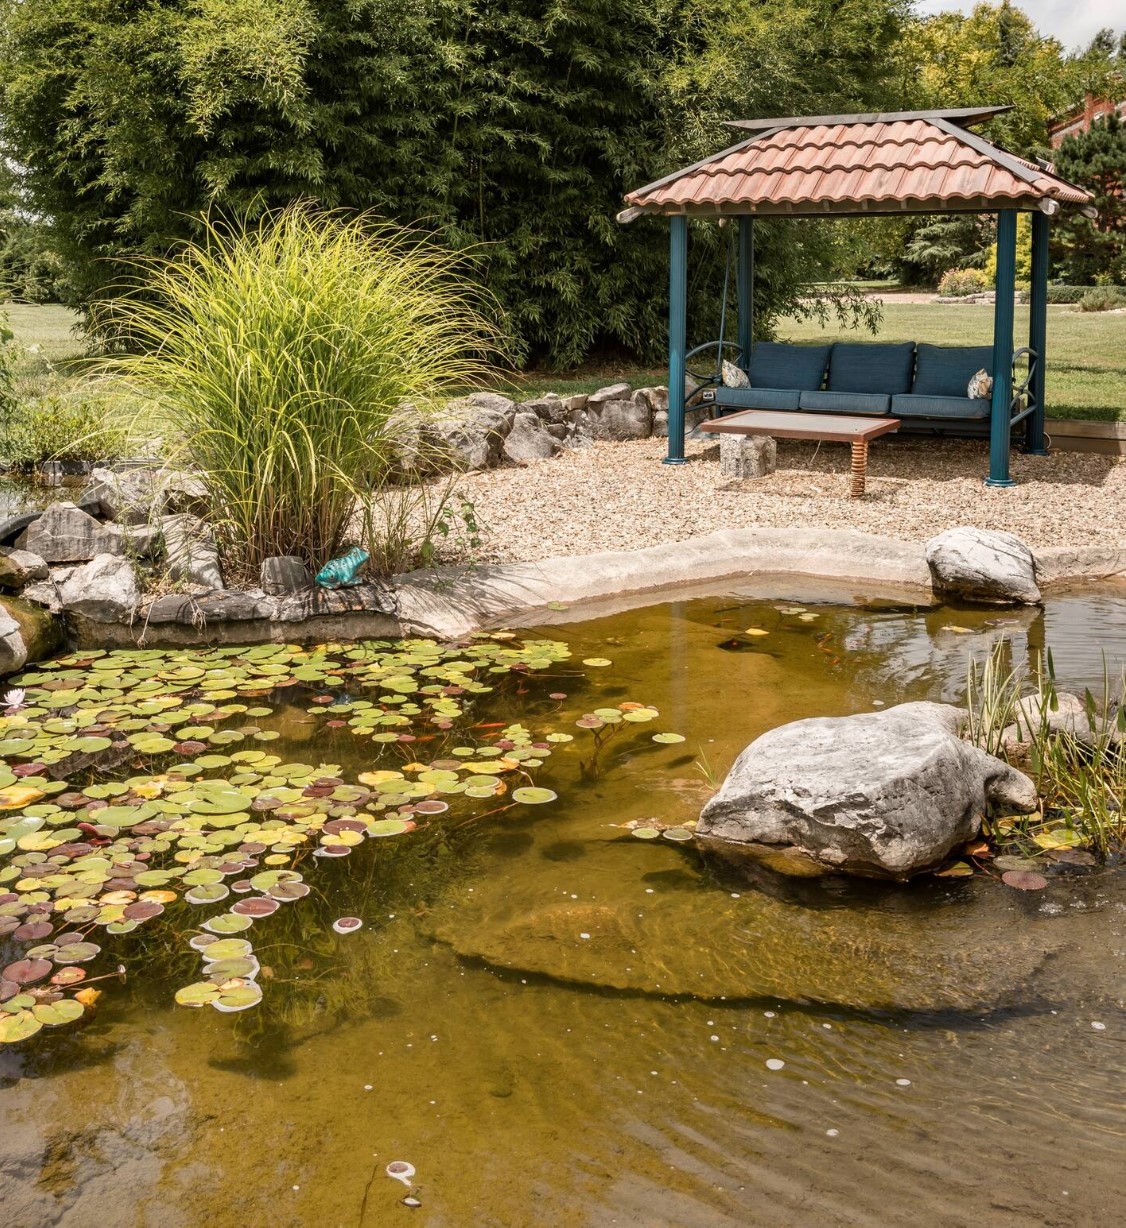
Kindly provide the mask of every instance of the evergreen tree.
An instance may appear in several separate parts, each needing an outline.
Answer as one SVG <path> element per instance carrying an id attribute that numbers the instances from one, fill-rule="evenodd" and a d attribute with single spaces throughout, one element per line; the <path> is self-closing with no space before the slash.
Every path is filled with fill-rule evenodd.
<path id="1" fill-rule="evenodd" d="M 1052 228 L 1054 253 L 1068 280 L 1076 284 L 1092 284 L 1098 279 L 1126 285 L 1126 125 L 1112 112 L 1104 120 L 1096 121 L 1088 132 L 1066 137 L 1056 154 L 1055 167 L 1060 175 L 1092 192 L 1099 217 L 1093 220 L 1071 211 L 1064 212 Z"/>

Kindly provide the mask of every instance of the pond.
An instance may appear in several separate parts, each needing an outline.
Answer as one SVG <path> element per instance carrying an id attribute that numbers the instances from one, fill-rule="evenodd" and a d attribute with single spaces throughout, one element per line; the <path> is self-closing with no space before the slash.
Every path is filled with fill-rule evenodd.
<path id="1" fill-rule="evenodd" d="M 127 761 L 70 775 L 66 788 L 98 800 L 72 844 L 92 843 L 87 899 L 159 864 L 176 872 L 147 892 L 165 911 L 129 924 L 63 922 L 103 949 L 83 967 L 102 994 L 81 1019 L 0 1048 L 0 1190 L 8 1223 L 383 1225 L 411 1216 L 428 1225 L 1115 1223 L 1126 1211 L 1120 1176 L 1126 1120 L 1126 879 L 1115 867 L 1056 867 L 1044 892 L 1013 891 L 991 876 L 919 879 L 907 887 L 828 881 L 793 886 L 732 880 L 680 838 L 637 839 L 624 824 L 689 825 L 742 746 L 783 721 L 923 698 L 961 700 L 967 657 L 1006 635 L 1015 664 L 1052 653 L 1061 687 L 1102 686 L 1104 667 L 1126 660 L 1126 603 L 1108 589 L 1053 597 L 1044 610 L 1007 613 L 771 599 L 763 590 L 727 591 L 489 639 L 442 659 L 426 646 L 151 653 L 86 656 L 30 674 L 27 703 L 3 731 L 10 766 L 65 756 L 117 729 L 134 739 Z M 234 1013 L 175 1005 L 176 993 L 206 977 L 204 940 L 252 942 L 261 1002 Z M 85 801 L 48 789 L 31 842 L 0 856 L 34 881 L 57 833 Z M 247 917 L 248 928 L 209 934 L 201 924 L 271 890 L 237 881 L 269 873 L 280 907 Z M 97 850 L 131 834 L 120 811 L 149 797 L 168 805 L 145 813 L 131 852 L 98 873 Z M 230 809 L 247 824 L 217 854 L 198 824 L 176 847 L 168 818 L 212 814 L 220 845 Z M 188 904 L 180 875 L 220 865 L 191 888 L 236 888 Z M 312 891 L 301 899 L 276 890 L 292 864 Z M 0 964 L 26 952 L 12 934 L 0 938 Z M 411 1189 L 386 1173 L 396 1160 L 414 1167 Z M 575 724 L 597 708 L 606 716 L 601 730 Z M 364 817 L 353 843 L 348 810 Z M 10 874 L 0 890 L 23 900 Z"/>

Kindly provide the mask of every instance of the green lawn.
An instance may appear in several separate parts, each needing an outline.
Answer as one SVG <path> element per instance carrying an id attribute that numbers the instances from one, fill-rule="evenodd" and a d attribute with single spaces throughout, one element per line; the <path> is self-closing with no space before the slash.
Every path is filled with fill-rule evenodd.
<path id="1" fill-rule="evenodd" d="M 1126 421 L 1126 315 L 1115 313 L 1081 313 L 1067 307 L 1053 307 L 1049 309 L 1047 415 L 1059 418 Z M 778 332 L 780 339 L 797 341 L 836 340 L 928 341 L 939 344 L 986 344 L 991 343 L 993 308 L 985 305 L 942 305 L 892 302 L 884 305 L 882 329 L 877 337 L 833 326 L 823 329 L 815 322 L 782 319 Z M 47 363 L 63 363 L 83 355 L 83 343 L 72 331 L 78 315 L 57 305 L 9 305 L 3 308 L 19 342 L 26 347 L 38 346 L 38 353 L 29 356 L 28 366 L 40 369 Z M 637 386 L 665 383 L 668 373 L 662 369 L 602 365 L 567 374 L 532 372 L 514 378 L 511 392 L 530 397 L 552 389 L 563 394 L 589 392 L 620 379 Z M 1028 307 L 1017 307 L 1016 345 L 1027 335 Z"/>

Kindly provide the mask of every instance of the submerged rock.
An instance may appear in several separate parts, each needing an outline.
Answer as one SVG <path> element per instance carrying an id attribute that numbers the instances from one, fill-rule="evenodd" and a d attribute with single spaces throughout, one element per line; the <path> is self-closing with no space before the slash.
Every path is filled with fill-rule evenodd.
<path id="1" fill-rule="evenodd" d="M 908 703 L 884 711 L 837 718 L 813 718 L 784 725 L 761 736 L 740 754 L 718 793 L 702 810 L 697 837 L 765 862 L 781 872 L 806 875 L 836 871 L 899 880 L 938 866 L 953 849 L 978 834 L 984 814 L 991 805 L 1029 813 L 1038 805 L 1035 785 L 1025 775 L 958 737 L 963 715 L 956 707 L 932 703 Z"/>
<path id="2" fill-rule="evenodd" d="M 987 950 L 966 939 L 965 927 L 930 913 L 930 921 L 871 902 L 831 908 L 803 907 L 748 889 L 733 895 L 722 888 L 641 892 L 640 882 L 623 890 L 622 862 L 618 861 L 618 891 L 608 902 L 560 901 L 558 887 L 534 893 L 534 882 L 478 884 L 470 901 L 458 900 L 444 917 L 438 909 L 427 923 L 430 934 L 462 957 L 516 973 L 622 992 L 733 1001 L 752 999 L 829 1004 L 854 1009 L 931 1011 L 994 1008 L 1025 1000 L 1027 986 L 1054 945 L 1042 936 L 1003 947 L 993 941 Z"/>
<path id="3" fill-rule="evenodd" d="M 941 595 L 992 604 L 1038 604 L 1042 598 L 1036 580 L 1034 555 L 1021 539 L 1010 533 L 969 527 L 958 527 L 946 531 L 928 540 L 925 545 L 926 560 L 931 572 L 934 590 Z"/>

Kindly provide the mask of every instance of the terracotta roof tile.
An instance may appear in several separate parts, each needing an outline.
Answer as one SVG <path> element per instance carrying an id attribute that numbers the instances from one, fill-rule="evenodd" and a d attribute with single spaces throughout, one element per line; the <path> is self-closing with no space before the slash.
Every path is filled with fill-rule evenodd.
<path id="1" fill-rule="evenodd" d="M 808 214 L 945 208 L 1034 207 L 1043 199 L 1076 205 L 1090 204 L 1090 195 L 1032 163 L 1011 155 L 936 115 L 920 117 L 825 123 L 798 120 L 776 131 L 767 131 L 695 165 L 626 196 L 627 203 L 648 212 Z"/>

